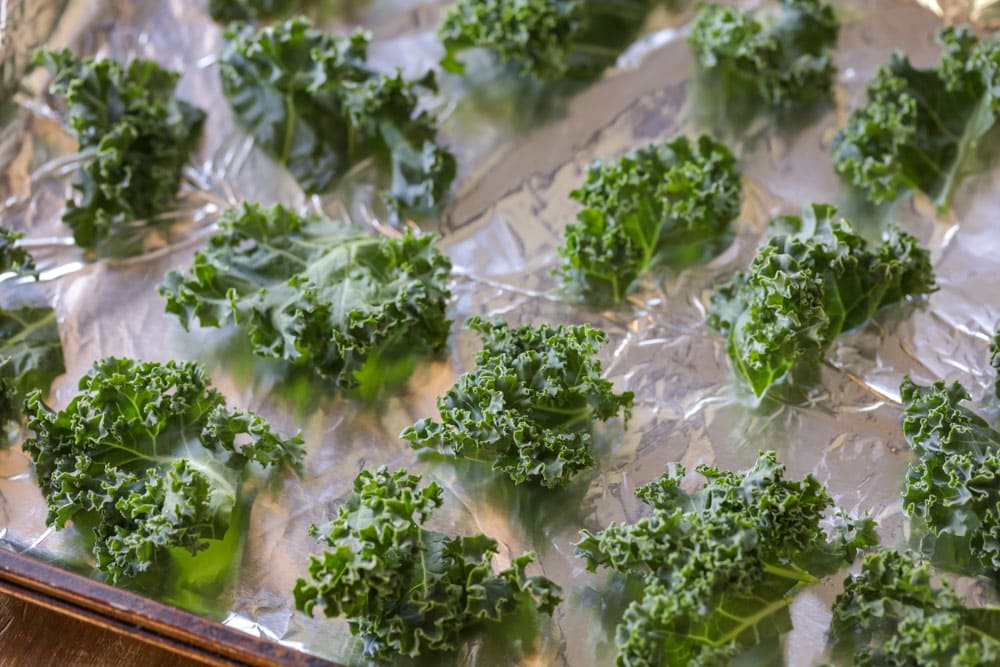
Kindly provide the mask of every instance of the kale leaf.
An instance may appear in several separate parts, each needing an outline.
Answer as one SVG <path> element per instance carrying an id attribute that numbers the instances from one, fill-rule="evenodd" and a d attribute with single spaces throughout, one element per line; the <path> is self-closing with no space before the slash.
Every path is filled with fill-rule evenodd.
<path id="1" fill-rule="evenodd" d="M 37 390 L 47 394 L 54 378 L 65 371 L 62 348 L 54 311 L 49 307 L 24 307 L 10 310 L 0 309 L 0 445 L 5 440 L 4 433 L 9 425 L 21 422 L 23 402 L 30 393 Z"/>
<path id="2" fill-rule="evenodd" d="M 417 237 L 408 231 L 400 238 L 377 237 L 351 225 L 312 216 L 303 217 L 280 205 L 270 209 L 248 204 L 223 214 L 219 233 L 210 239 L 208 247 L 196 254 L 188 276 L 172 270 L 159 290 L 166 299 L 166 311 L 177 315 L 186 329 L 194 318 L 203 326 L 241 325 L 247 331 L 255 354 L 308 368 L 346 388 L 358 385 L 356 375 L 370 358 L 393 356 L 403 350 L 411 354 L 440 350 L 445 345 L 451 324 L 446 315 L 450 261 L 433 247 L 434 236 Z"/>
<path id="3" fill-rule="evenodd" d="M 805 209 L 802 217 L 784 216 L 772 221 L 768 242 L 758 250 L 747 273 L 740 273 L 713 294 L 708 319 L 709 325 L 728 334 L 728 353 L 737 372 L 744 377 L 758 397 L 798 363 L 816 363 L 839 335 L 865 323 L 879 308 L 902 300 L 905 296 L 931 293 L 936 289 L 929 255 L 912 236 L 892 227 L 881 244 L 874 249 L 843 219 L 835 219 L 835 207 L 815 203 Z"/>
<path id="4" fill-rule="evenodd" d="M 223 90 L 238 117 L 262 147 L 291 172 L 306 193 L 327 192 L 351 167 L 371 157 L 388 181 L 388 205 L 404 212 L 425 212 L 438 208 L 456 174 L 455 156 L 435 143 L 437 122 L 429 112 L 419 109 L 419 91 L 436 91 L 433 72 L 418 80 L 406 80 L 398 70 L 393 74 L 376 73 L 366 63 L 369 36 L 360 30 L 347 37 L 336 37 L 311 29 L 307 20 L 299 18 L 255 31 L 248 25 L 234 25 L 225 33 L 227 41 L 219 61 Z"/>
<path id="5" fill-rule="evenodd" d="M 829 96 L 835 71 L 829 51 L 836 41 L 839 25 L 832 8 L 815 0 L 782 0 L 777 8 L 752 11 L 732 7 L 707 4 L 700 8 L 688 38 L 702 67 L 708 70 L 719 71 L 724 87 L 750 90 L 771 107 L 788 107 L 813 103 Z"/>
<path id="6" fill-rule="evenodd" d="M 501 62 L 514 64 L 522 73 L 539 80 L 574 79 L 589 79 L 598 75 L 613 62 L 635 34 L 653 3 L 648 0 L 528 0 L 513 3 L 502 0 L 460 0 L 449 11 L 439 29 L 438 34 L 446 50 L 442 65 L 448 72 L 461 73 L 466 68 L 457 56 L 469 48 L 484 48 L 495 52 Z"/>
<path id="7" fill-rule="evenodd" d="M 21 275 L 31 275 L 38 279 L 38 274 L 33 257 L 22 247 L 16 246 L 16 241 L 24 235 L 6 227 L 0 226 L 0 274 L 11 272 Z"/>
<path id="8" fill-rule="evenodd" d="M 551 488 L 565 487 L 577 472 L 595 465 L 590 427 L 597 420 L 606 421 L 623 410 L 626 423 L 633 403 L 633 392 L 614 394 L 612 383 L 601 377 L 601 364 L 593 357 L 607 338 L 605 333 L 588 325 L 526 325 L 512 329 L 501 320 L 485 321 L 473 316 L 466 325 L 481 334 L 485 345 L 477 355 L 475 370 L 465 374 L 438 401 L 441 423 L 424 418 L 400 434 L 416 448 L 430 447 L 452 456 L 493 462 L 493 468 L 512 479 L 516 484 L 529 483 Z"/>
<path id="9" fill-rule="evenodd" d="M 337 518 L 323 528 L 312 527 L 311 533 L 329 548 L 320 556 L 310 556 L 309 580 L 299 579 L 294 590 L 296 607 L 310 615 L 317 606 L 329 617 L 346 615 L 352 634 L 362 636 L 365 656 L 384 659 L 394 654 L 415 656 L 424 652 L 454 649 L 464 631 L 476 625 L 498 621 L 521 604 L 532 601 L 540 612 L 550 614 L 561 600 L 559 586 L 542 576 L 525 576 L 525 569 L 535 558 L 533 551 L 512 559 L 510 567 L 495 573 L 490 562 L 498 550 L 497 541 L 482 534 L 456 537 L 425 529 L 422 525 L 442 503 L 442 489 L 435 483 L 420 487 L 421 478 L 402 470 L 391 474 L 383 467 L 374 472 L 364 470 L 356 477 L 350 498 L 338 508 Z"/>
<path id="10" fill-rule="evenodd" d="M 179 74 L 162 68 L 153 60 L 135 59 L 126 67 L 112 60 L 91 58 L 80 60 L 70 51 L 40 51 L 35 60 L 55 73 L 50 88 L 53 94 L 64 95 L 69 106 L 70 121 L 85 160 L 73 176 L 72 185 L 79 197 L 69 200 L 63 220 L 72 228 L 76 244 L 88 249 L 127 229 L 126 225 L 140 221 L 148 222 L 171 207 L 182 181 L 182 171 L 198 144 L 205 115 L 203 111 L 175 98 L 174 93 Z"/>
<path id="11" fill-rule="evenodd" d="M 590 298 L 621 301 L 638 278 L 654 260 L 680 257 L 686 249 L 701 248 L 721 239 L 740 210 L 741 184 L 735 158 L 724 145 L 704 135 L 693 144 L 683 135 L 663 145 L 651 144 L 610 163 L 597 162 L 590 166 L 585 183 L 569 195 L 585 208 L 577 214 L 577 222 L 566 225 L 564 245 L 558 250 L 565 260 L 560 270 L 565 282 L 578 288 Z"/>
<path id="12" fill-rule="evenodd" d="M 940 31 L 939 40 L 944 48 L 936 69 L 915 69 L 904 54 L 895 52 L 867 86 L 867 103 L 851 113 L 845 126 L 836 136 L 833 146 L 834 168 L 875 203 L 891 200 L 904 188 L 922 191 L 934 199 L 939 208 L 946 209 L 959 179 L 966 172 L 979 140 L 994 126 L 1000 105 L 997 85 L 1000 81 L 1000 41 L 994 39 L 980 44 L 967 27 L 950 27 Z"/>
<path id="13" fill-rule="evenodd" d="M 820 523 L 834 502 L 814 476 L 798 482 L 784 480 L 784 466 L 778 463 L 774 452 L 761 453 L 753 467 L 739 474 L 702 465 L 696 468 L 708 483 L 692 495 L 680 488 L 685 472 L 680 464 L 673 464 L 666 474 L 635 492 L 652 509 L 649 515 L 633 523 L 612 524 L 597 535 L 584 529 L 576 550 L 591 572 L 601 565 L 643 579 L 643 596 L 629 605 L 616 632 L 619 665 L 663 665 L 722 664 L 762 642 L 776 638 L 791 629 L 790 604 L 796 592 L 853 561 L 858 551 L 878 543 L 871 518 L 851 519 L 838 510 L 829 536 Z"/>
<path id="14" fill-rule="evenodd" d="M 297 4 L 296 0 L 209 0 L 209 13 L 214 20 L 222 22 L 262 20 L 278 17 L 291 11 Z"/>
<path id="15" fill-rule="evenodd" d="M 965 573 L 986 572 L 995 576 L 1000 575 L 1000 433 L 977 415 L 958 403 L 969 398 L 968 392 L 959 382 L 947 387 L 942 381 L 928 387 L 917 386 L 907 376 L 902 383 L 901 394 L 904 407 L 903 432 L 915 456 L 908 469 L 903 495 L 905 512 L 930 532 L 932 539 L 925 540 L 924 547 L 942 567 Z"/>
<path id="16" fill-rule="evenodd" d="M 938 588 L 932 584 L 930 567 L 913 555 L 890 551 L 881 551 L 865 557 L 860 576 L 847 578 L 844 591 L 834 604 L 831 634 L 836 648 L 851 655 L 856 665 L 905 665 L 917 667 L 983 667 L 1000 664 L 1000 607 L 968 608 L 945 582 Z"/>
<path id="17" fill-rule="evenodd" d="M 300 465 L 303 453 L 301 436 L 283 439 L 274 434 L 265 420 L 250 412 L 227 408 L 224 396 L 211 386 L 204 368 L 192 362 L 140 362 L 128 359 L 108 358 L 98 361 L 80 381 L 79 392 L 64 410 L 55 412 L 44 404 L 38 391 L 28 397 L 29 426 L 37 435 L 25 442 L 24 449 L 32 457 L 39 485 L 48 502 L 47 524 L 61 530 L 70 520 L 86 540 L 92 540 L 98 568 L 113 582 L 134 577 L 183 553 L 196 554 L 227 534 L 236 506 L 245 500 L 242 484 L 252 461 L 264 466 Z"/>

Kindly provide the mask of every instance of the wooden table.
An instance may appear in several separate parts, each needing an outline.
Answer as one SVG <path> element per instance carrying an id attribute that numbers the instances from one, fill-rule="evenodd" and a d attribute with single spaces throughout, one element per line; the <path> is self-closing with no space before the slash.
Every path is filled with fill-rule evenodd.
<path id="1" fill-rule="evenodd" d="M 85 665 L 89 667 L 141 665 L 145 667 L 192 667 L 200 663 L 43 608 L 0 594 L 0 667 L 31 667 L 77 665 Z"/>

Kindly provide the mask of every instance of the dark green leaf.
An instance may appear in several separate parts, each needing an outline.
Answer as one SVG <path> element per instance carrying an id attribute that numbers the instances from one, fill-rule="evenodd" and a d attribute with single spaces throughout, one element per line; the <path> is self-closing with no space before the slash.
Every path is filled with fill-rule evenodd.
<path id="1" fill-rule="evenodd" d="M 688 38 L 703 69 L 719 72 L 724 88 L 750 89 L 771 107 L 787 107 L 812 103 L 829 96 L 835 71 L 829 51 L 836 41 L 839 25 L 832 8 L 815 0 L 782 0 L 777 8 L 751 10 L 708 4 L 702 6 L 693 24 Z"/>
<path id="2" fill-rule="evenodd" d="M 303 452 L 301 436 L 281 440 L 258 415 L 226 407 L 224 396 L 211 387 L 204 368 L 192 362 L 145 363 L 127 359 L 108 358 L 97 362 L 79 384 L 79 392 L 65 409 L 56 413 L 45 405 L 36 391 L 28 399 L 29 427 L 37 433 L 23 447 L 33 459 L 38 482 L 49 506 L 48 524 L 59 529 L 72 522 L 92 544 L 98 567 L 113 581 L 136 576 L 170 559 L 172 548 L 195 554 L 224 538 L 243 492 L 242 485 L 251 460 L 265 466 L 302 463 Z"/>
<path id="3" fill-rule="evenodd" d="M 446 315 L 450 261 L 433 247 L 434 236 L 415 237 L 408 231 L 400 238 L 376 237 L 350 225 L 313 216 L 303 217 L 280 205 L 270 209 L 248 204 L 223 216 L 220 233 L 210 239 L 208 248 L 196 254 L 188 276 L 172 270 L 159 291 L 167 299 L 166 310 L 178 316 L 186 328 L 196 318 L 202 326 L 241 325 L 247 332 L 255 352 L 261 356 L 280 359 L 309 368 L 347 388 L 357 385 L 357 374 L 371 357 L 394 354 L 402 347 L 411 355 L 440 349 L 445 345 L 451 324 Z"/>
<path id="4" fill-rule="evenodd" d="M 995 374 L 994 387 L 994 392 L 997 398 L 1000 398 L 1000 328 L 999 326 L 992 339 L 989 347 L 990 361 L 991 366 Z"/>
<path id="5" fill-rule="evenodd" d="M 675 463 L 666 474 L 636 492 L 652 508 L 649 515 L 631 524 L 613 524 L 597 534 L 584 530 L 576 552 L 593 572 L 599 565 L 642 578 L 646 586 L 641 597 L 628 607 L 616 632 L 620 666 L 675 666 L 728 664 L 730 659 L 792 629 L 788 608 L 796 591 L 852 562 L 859 551 L 878 543 L 871 519 L 850 519 L 838 511 L 831 535 L 820 525 L 833 503 L 824 488 L 810 475 L 800 482 L 787 481 L 773 451 L 761 454 L 753 468 L 738 474 L 702 465 L 697 468 L 708 483 L 692 495 L 680 488 L 685 470 Z"/>
<path id="6" fill-rule="evenodd" d="M 647 267 L 658 259 L 670 261 L 692 247 L 703 248 L 723 238 L 740 208 L 741 184 L 735 158 L 725 146 L 704 135 L 693 145 L 684 135 L 662 145 L 649 145 L 610 163 L 597 162 L 591 166 L 584 185 L 569 195 L 584 206 L 575 223 L 567 224 L 565 244 L 558 250 L 565 260 L 561 270 L 564 280 L 592 298 L 620 301 Z"/>
<path id="7" fill-rule="evenodd" d="M 420 488 L 420 477 L 401 470 L 391 474 L 383 467 L 374 472 L 364 470 L 355 478 L 353 493 L 338 510 L 336 519 L 323 528 L 312 527 L 314 536 L 327 547 L 322 555 L 310 557 L 309 579 L 299 579 L 294 590 L 296 607 L 310 614 L 318 606 L 328 616 L 347 616 L 351 632 L 363 638 L 365 656 L 383 659 L 396 654 L 415 656 L 425 652 L 455 649 L 462 632 L 476 625 L 498 621 L 524 602 L 532 601 L 540 612 L 551 614 L 561 600 L 559 587 L 543 576 L 525 576 L 525 568 L 536 556 L 530 552 L 512 560 L 509 568 L 495 573 L 490 561 L 498 549 L 496 541 L 484 535 L 453 537 L 424 529 L 422 525 L 442 503 L 442 489 L 434 482 Z"/>
<path id="8" fill-rule="evenodd" d="M 836 208 L 815 203 L 805 209 L 802 218 L 787 215 L 772 221 L 768 242 L 758 250 L 747 273 L 740 273 L 713 294 L 708 323 L 728 335 L 728 352 L 736 371 L 745 378 L 757 396 L 799 364 L 815 364 L 839 335 L 863 324 L 880 308 L 910 296 L 930 293 L 936 289 L 929 255 L 912 236 L 892 227 L 881 245 L 871 249 L 846 220 L 835 218 Z"/>
<path id="9" fill-rule="evenodd" d="M 249 25 L 235 25 L 226 32 L 227 41 L 219 61 L 223 90 L 238 117 L 263 148 L 288 169 L 307 193 L 327 192 L 351 167 L 366 159 L 373 159 L 388 182 L 387 203 L 404 212 L 425 212 L 438 208 L 455 176 L 455 156 L 436 144 L 436 121 L 426 110 L 420 110 L 419 91 L 436 91 L 432 71 L 420 80 L 405 80 L 399 71 L 387 75 L 373 71 L 366 65 L 368 34 L 358 30 L 349 37 L 337 37 L 310 29 L 308 22 L 300 18 L 255 31 Z"/>
<path id="10" fill-rule="evenodd" d="M 934 539 L 925 545 L 942 567 L 966 573 L 987 572 L 994 575 L 1000 574 L 1000 434 L 977 415 L 959 404 L 970 396 L 959 382 L 948 387 L 941 381 L 929 387 L 918 386 L 907 377 L 900 388 L 904 407 L 903 432 L 915 455 L 908 469 L 903 496 L 905 512 L 929 531 Z"/>
<path id="11" fill-rule="evenodd" d="M 589 326 L 545 325 L 510 328 L 501 320 L 486 322 L 474 316 L 467 325 L 481 334 L 485 345 L 476 358 L 476 369 L 464 376 L 437 402 L 442 422 L 423 419 L 401 433 L 415 447 L 432 447 L 452 456 L 493 462 L 494 469 L 510 477 L 516 484 L 529 483 L 551 488 L 566 486 L 577 472 L 594 465 L 590 428 L 596 420 L 606 421 L 623 410 L 627 421 L 634 396 L 631 392 L 614 394 L 612 383 L 601 377 L 601 365 L 594 357 L 607 335 Z"/>
<path id="12" fill-rule="evenodd" d="M 213 19 L 222 22 L 262 20 L 274 18 L 284 15 L 292 11 L 298 3 L 297 0 L 209 0 L 209 12 Z"/>
<path id="13" fill-rule="evenodd" d="M 894 551 L 880 551 L 865 558 L 860 576 L 846 578 L 844 591 L 834 603 L 831 638 L 842 653 L 848 654 L 857 665 L 932 667 L 985 667 L 1000 664 L 1000 607 L 969 609 L 945 582 L 939 588 L 932 585 L 930 568 L 915 556 Z"/>
<path id="14" fill-rule="evenodd" d="M 54 311 L 47 307 L 24 307 L 13 310 L 0 309 L 0 435 L 8 424 L 21 421 L 22 403 L 29 393 L 37 391 L 47 394 L 54 378 L 65 371 L 61 344 Z"/>
<path id="15" fill-rule="evenodd" d="M 980 44 L 967 27 L 948 27 L 938 35 L 943 49 L 937 69 L 915 69 L 904 54 L 897 52 L 868 85 L 866 105 L 855 110 L 834 140 L 834 161 L 836 169 L 876 203 L 893 199 L 901 189 L 921 190 L 933 198 L 940 208 L 947 208 L 958 180 L 968 168 L 968 163 L 975 154 L 978 141 L 993 127 L 1000 104 L 997 85 L 1000 81 L 1000 42 L 994 39 Z"/>
<path id="16" fill-rule="evenodd" d="M 49 68 L 54 74 L 50 89 L 53 94 L 65 96 L 81 152 L 87 157 L 74 173 L 72 184 L 78 197 L 69 201 L 63 219 L 72 228 L 76 244 L 89 248 L 124 231 L 128 223 L 151 220 L 171 208 L 182 179 L 182 170 L 198 144 L 205 115 L 203 111 L 175 98 L 174 93 L 179 74 L 163 69 L 154 60 L 134 59 L 127 67 L 108 59 L 79 59 L 69 50 L 56 52 L 41 51 L 35 59 Z"/>

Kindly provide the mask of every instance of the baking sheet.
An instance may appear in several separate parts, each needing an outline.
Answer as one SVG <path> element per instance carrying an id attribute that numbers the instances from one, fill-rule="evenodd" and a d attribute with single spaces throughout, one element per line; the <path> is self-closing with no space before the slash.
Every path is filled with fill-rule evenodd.
<path id="1" fill-rule="evenodd" d="M 923 196 L 907 197 L 877 211 L 861 205 L 832 172 L 828 145 L 849 110 L 864 100 L 863 86 L 894 47 L 906 49 L 918 66 L 936 62 L 935 32 L 956 7 L 987 21 L 990 7 L 969 3 L 863 0 L 834 2 L 844 23 L 835 57 L 838 70 L 833 108 L 792 125 L 763 117 L 734 119 L 716 92 L 693 73 L 693 59 L 683 37 L 693 2 L 662 3 L 616 68 L 587 88 L 555 97 L 510 78 L 479 57 L 467 78 L 442 75 L 442 91 L 431 104 L 445 116 L 441 134 L 460 160 L 454 198 L 440 219 L 419 225 L 437 234 L 455 265 L 451 313 L 457 324 L 448 356 L 419 365 L 406 390 L 365 404 L 303 382 L 287 382 L 281 364 L 254 360 L 237 330 L 182 329 L 154 291 L 168 269 L 187 266 L 223 208 L 244 200 L 287 203 L 386 231 L 362 168 L 331 195 L 308 198 L 253 145 L 222 100 L 215 58 L 223 39 L 199 0 L 60 2 L 50 42 L 123 60 L 142 55 L 184 72 L 178 95 L 209 110 L 204 139 L 171 228 L 148 236 L 145 254 L 127 259 L 94 259 L 73 246 L 60 218 L 76 149 L 62 114 L 43 93 L 46 76 L 38 71 L 24 82 L 3 151 L 0 218 L 25 233 L 43 273 L 39 284 L 9 278 L 0 283 L 0 305 L 39 298 L 55 305 L 68 371 L 53 384 L 52 404 L 63 407 L 94 360 L 111 354 L 152 360 L 195 359 L 206 363 L 217 386 L 235 405 L 257 410 L 285 434 L 301 428 L 309 450 L 304 477 L 286 479 L 281 492 L 257 497 L 237 585 L 222 598 L 198 601 L 198 613 L 342 662 L 359 663 L 360 650 L 343 620 L 311 619 L 293 610 L 291 590 L 317 546 L 306 529 L 331 519 L 359 469 L 385 464 L 423 473 L 446 488 L 445 506 L 430 521 L 440 531 L 488 533 L 501 543 L 498 565 L 531 548 L 539 552 L 538 570 L 564 587 L 566 598 L 552 621 L 513 623 L 468 642 L 456 655 L 430 658 L 425 664 L 610 665 L 622 595 L 604 571 L 590 575 L 572 552 L 580 528 L 600 529 L 613 520 L 636 520 L 644 511 L 632 493 L 675 461 L 740 469 L 752 464 L 759 449 L 775 449 L 793 478 L 813 472 L 848 511 L 873 513 L 886 545 L 901 545 L 908 538 L 898 495 L 909 455 L 899 427 L 898 384 L 906 372 L 919 381 L 960 380 L 972 391 L 974 408 L 994 419 L 986 341 L 1000 318 L 1000 237 L 994 213 L 1000 203 L 1000 169 L 964 180 L 952 213 L 940 218 Z M 942 289 L 926 301 L 881 311 L 869 325 L 838 339 L 812 385 L 774 391 L 758 406 L 731 373 L 722 338 L 703 323 L 712 287 L 747 266 L 770 218 L 815 201 L 836 202 L 871 238 L 891 218 L 929 245 Z M 436 415 L 434 402 L 472 363 L 479 341 L 459 325 L 472 314 L 503 317 L 512 322 L 590 322 L 607 330 L 612 340 L 601 354 L 607 377 L 637 396 L 628 431 L 616 419 L 600 430 L 599 466 L 564 493 L 516 489 L 484 466 L 421 459 L 397 434 L 417 419 Z M 712 261 L 677 272 L 656 270 L 623 307 L 598 311 L 564 301 L 553 274 L 563 227 L 577 211 L 567 197 L 594 158 L 613 157 L 647 142 L 712 130 L 742 159 L 745 198 L 733 244 Z M 434 66 L 442 51 L 433 33 L 448 3 L 411 0 L 321 2 L 316 24 L 341 33 L 360 22 L 374 33 L 370 59 L 379 68 L 400 66 L 414 76 Z M 27 458 L 16 447 L 0 452 L 0 536 L 9 547 L 94 573 L 71 530 L 55 534 L 44 526 L 45 509 Z M 796 628 L 784 641 L 786 664 L 811 665 L 823 655 L 830 606 L 843 577 L 838 575 L 800 595 L 791 608 Z M 958 582 L 970 597 L 985 595 L 970 581 Z"/>

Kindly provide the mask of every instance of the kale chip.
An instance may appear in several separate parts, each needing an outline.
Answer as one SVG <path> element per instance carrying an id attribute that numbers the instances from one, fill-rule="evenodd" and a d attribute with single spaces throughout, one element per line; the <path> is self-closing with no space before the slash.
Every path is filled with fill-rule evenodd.
<path id="1" fill-rule="evenodd" d="M 728 283 L 718 288 L 712 296 L 708 324 L 728 335 L 728 353 L 737 372 L 745 378 L 757 397 L 798 364 L 816 364 L 838 335 L 863 324 L 880 308 L 910 296 L 930 293 L 936 289 L 929 255 L 912 236 L 892 227 L 881 244 L 872 249 L 847 221 L 835 218 L 835 207 L 815 203 L 805 209 L 802 217 L 784 216 L 772 221 L 767 243 L 758 249 L 747 273 L 739 273 Z"/>
<path id="2" fill-rule="evenodd" d="M 299 579 L 294 590 L 296 607 L 310 615 L 317 606 L 329 617 L 346 615 L 352 634 L 363 637 L 365 657 L 384 659 L 396 654 L 416 656 L 426 652 L 455 649 L 463 631 L 488 622 L 496 622 L 529 600 L 543 613 L 550 614 L 561 600 L 559 587 L 544 576 L 525 576 L 525 569 L 535 558 L 533 551 L 512 559 L 509 568 L 495 573 L 490 561 L 499 549 L 496 541 L 482 534 L 456 537 L 425 529 L 422 525 L 442 503 L 442 489 L 435 483 L 420 487 L 421 478 L 401 470 L 391 474 L 383 467 L 374 472 L 363 470 L 355 479 L 351 496 L 338 509 L 337 518 L 323 528 L 312 527 L 311 533 L 328 548 L 322 555 L 310 557 L 309 579 Z"/>
<path id="3" fill-rule="evenodd" d="M 33 257 L 22 247 L 16 246 L 16 241 L 24 235 L 6 227 L 0 226 L 0 274 L 11 272 L 21 275 L 31 275 L 37 279 L 38 274 Z"/>
<path id="4" fill-rule="evenodd" d="M 949 27 L 939 33 L 943 51 L 937 68 L 925 70 L 914 68 L 904 54 L 895 52 L 867 86 L 867 103 L 851 113 L 844 128 L 838 132 L 832 146 L 835 169 L 875 203 L 894 199 L 901 189 L 919 190 L 931 197 L 940 209 L 947 209 L 958 181 L 969 169 L 979 141 L 994 126 L 1000 106 L 1000 41 L 994 39 L 980 44 L 968 27 Z"/>
<path id="5" fill-rule="evenodd" d="M 719 72 L 724 88 L 751 91 L 768 105 L 779 108 L 810 104 L 829 96 L 835 71 L 829 51 L 836 42 L 839 25 L 832 8 L 816 0 L 782 0 L 775 9 L 746 10 L 733 7 L 708 4 L 701 6 L 688 38 L 703 69 Z"/>
<path id="6" fill-rule="evenodd" d="M 740 209 L 741 185 L 735 158 L 724 145 L 704 135 L 693 143 L 682 135 L 662 145 L 651 144 L 609 163 L 596 162 L 590 167 L 584 184 L 569 195 L 585 208 L 577 214 L 577 222 L 566 225 L 564 245 L 558 250 L 565 260 L 560 270 L 565 282 L 595 300 L 621 301 L 641 274 L 657 260 L 668 261 L 681 257 L 687 249 L 702 249 L 723 238 Z"/>
<path id="7" fill-rule="evenodd" d="M 463 375 L 438 401 L 441 422 L 423 418 L 400 435 L 416 448 L 431 447 L 448 455 L 492 462 L 494 468 L 518 484 L 529 483 L 549 488 L 566 487 L 577 472 L 595 465 L 590 428 L 596 420 L 606 421 L 623 410 L 626 422 L 633 402 L 633 392 L 614 394 L 612 383 L 601 377 L 601 363 L 594 358 L 601 344 L 607 341 L 606 333 L 590 326 L 549 325 L 510 327 L 501 320 L 484 321 L 474 316 L 466 325 L 481 334 L 485 344 L 476 357 L 476 369 Z"/>
<path id="8" fill-rule="evenodd" d="M 821 525 L 833 501 L 814 476 L 798 482 L 784 480 L 784 466 L 778 463 L 774 452 L 761 453 L 753 467 L 739 474 L 703 465 L 696 469 L 707 481 L 702 489 L 690 495 L 680 487 L 686 471 L 674 463 L 666 474 L 636 491 L 637 496 L 652 508 L 649 515 L 633 523 L 614 523 L 596 535 L 585 529 L 576 550 L 591 572 L 601 565 L 642 579 L 644 587 L 641 597 L 629 605 L 616 631 L 619 666 L 702 665 L 724 664 L 758 644 L 775 639 L 793 627 L 789 608 L 795 593 L 854 561 L 858 551 L 878 543 L 871 518 L 851 519 L 838 510 L 830 535 Z"/>
<path id="9" fill-rule="evenodd" d="M 54 378 L 65 371 L 62 349 L 54 311 L 50 308 L 25 306 L 20 308 L 8 310 L 0 308 L 0 445 L 6 440 L 5 431 L 12 424 L 19 424 L 22 419 L 22 405 L 27 396 L 35 390 L 47 394 Z"/>
<path id="10" fill-rule="evenodd" d="M 347 37 L 336 37 L 311 29 L 306 19 L 298 18 L 255 31 L 247 24 L 234 24 L 225 34 L 227 41 L 220 58 L 220 71 L 224 93 L 242 123 L 266 151 L 291 172 L 306 193 L 327 192 L 352 166 L 371 158 L 388 181 L 387 204 L 404 213 L 422 213 L 438 208 L 456 174 L 455 156 L 435 143 L 437 132 L 435 117 L 420 108 L 419 91 L 435 92 L 436 88 L 432 71 L 419 80 L 406 80 L 400 71 L 390 74 L 374 72 L 366 63 L 369 35 L 360 30 Z"/>
<path id="11" fill-rule="evenodd" d="M 39 52 L 35 61 L 47 66 L 54 74 L 50 89 L 53 94 L 65 96 L 69 109 L 69 119 L 85 161 L 73 174 L 72 185 L 78 196 L 68 201 L 63 220 L 72 228 L 75 242 L 82 247 L 90 248 L 128 229 L 130 224 L 151 221 L 172 207 L 182 180 L 182 171 L 198 144 L 205 115 L 203 111 L 175 98 L 174 92 L 180 74 L 164 69 L 152 60 L 134 59 L 126 67 L 112 60 L 88 58 L 80 61 L 70 50 Z"/>
<path id="12" fill-rule="evenodd" d="M 246 330 L 255 353 L 307 368 L 345 388 L 358 385 L 357 374 L 370 359 L 397 355 L 404 349 L 409 355 L 439 350 L 445 346 L 451 323 L 446 314 L 450 261 L 433 247 L 434 236 L 415 237 L 409 230 L 400 238 L 376 237 L 354 226 L 313 216 L 304 217 L 280 205 L 270 209 L 250 204 L 225 213 L 207 248 L 196 254 L 188 276 L 171 270 L 159 291 L 166 299 L 166 311 L 177 315 L 186 329 L 195 318 L 202 326 L 217 327 L 236 323 Z"/>

